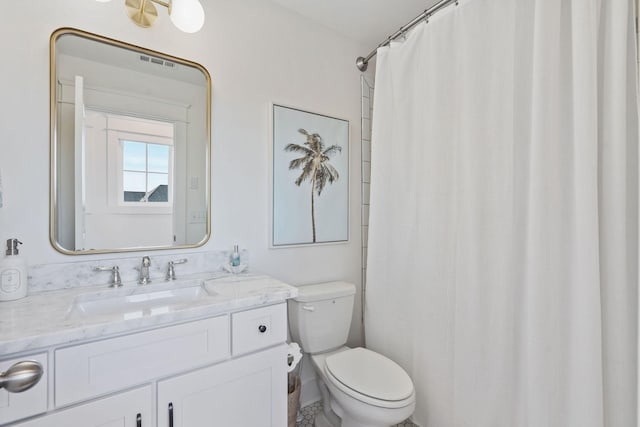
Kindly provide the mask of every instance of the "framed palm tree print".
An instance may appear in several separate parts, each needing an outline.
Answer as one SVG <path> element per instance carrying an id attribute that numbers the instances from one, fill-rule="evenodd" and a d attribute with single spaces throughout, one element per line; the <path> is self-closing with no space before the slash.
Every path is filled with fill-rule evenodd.
<path id="1" fill-rule="evenodd" d="M 272 151 L 272 247 L 298 245 L 335 243 L 349 241 L 349 121 L 281 105 L 273 104 Z"/>

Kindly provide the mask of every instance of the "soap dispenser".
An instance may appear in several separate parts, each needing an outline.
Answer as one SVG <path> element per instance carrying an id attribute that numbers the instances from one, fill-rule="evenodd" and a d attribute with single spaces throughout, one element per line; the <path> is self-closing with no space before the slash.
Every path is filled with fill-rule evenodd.
<path id="1" fill-rule="evenodd" d="M 240 259 L 239 246 L 234 244 L 234 248 L 231 257 L 231 265 L 232 267 L 236 267 L 240 266 L 241 261 Z"/>
<path id="2" fill-rule="evenodd" d="M 7 240 L 7 244 L 6 257 L 0 263 L 0 301 L 9 301 L 19 299 L 25 297 L 27 293 L 27 268 L 25 258 L 19 255 L 18 244 L 23 244 L 17 239 L 13 238 Z"/>

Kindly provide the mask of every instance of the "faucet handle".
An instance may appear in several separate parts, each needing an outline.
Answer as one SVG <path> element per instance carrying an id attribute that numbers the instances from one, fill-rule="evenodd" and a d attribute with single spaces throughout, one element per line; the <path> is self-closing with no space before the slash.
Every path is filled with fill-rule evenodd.
<path id="1" fill-rule="evenodd" d="M 179 264 L 183 264 L 189 261 L 185 258 L 181 259 L 175 260 L 172 260 L 168 262 L 167 271 L 165 279 L 166 281 L 175 280 L 176 280 L 175 270 L 174 265 Z"/>
<path id="2" fill-rule="evenodd" d="M 111 276 L 109 286 L 115 288 L 123 286 L 122 282 L 121 277 L 118 266 L 109 267 L 101 266 L 95 266 L 93 271 L 107 271 L 111 272 Z"/>

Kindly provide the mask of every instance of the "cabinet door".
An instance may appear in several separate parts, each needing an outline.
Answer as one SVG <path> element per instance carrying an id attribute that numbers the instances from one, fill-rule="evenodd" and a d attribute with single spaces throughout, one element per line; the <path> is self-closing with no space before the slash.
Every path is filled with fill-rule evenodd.
<path id="1" fill-rule="evenodd" d="M 0 389 L 0 425 L 31 416 L 43 413 L 47 411 L 47 400 L 48 380 L 49 376 L 46 352 L 40 354 L 27 356 L 9 360 L 0 361 L 0 372 L 5 371 L 18 362 L 30 360 L 38 362 L 41 364 L 44 371 L 43 375 L 37 384 L 31 388 L 23 392 L 17 393 L 9 393 L 4 389 Z"/>
<path id="2" fill-rule="evenodd" d="M 158 383 L 158 427 L 281 427 L 287 425 L 287 380 L 286 369 L 287 347 L 283 344 L 276 347 L 247 356 L 162 381 Z"/>
<path id="3" fill-rule="evenodd" d="M 153 423 L 151 406 L 152 402 L 152 392 L 151 385 L 141 388 L 108 397 L 57 412 L 15 425 L 17 427 L 152 427 Z"/>

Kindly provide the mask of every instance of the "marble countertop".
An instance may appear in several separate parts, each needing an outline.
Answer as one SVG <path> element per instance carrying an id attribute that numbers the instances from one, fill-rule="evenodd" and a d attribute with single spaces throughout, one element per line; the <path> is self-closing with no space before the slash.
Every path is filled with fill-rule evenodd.
<path id="1" fill-rule="evenodd" d="M 116 289 L 105 287 L 84 287 L 36 293 L 20 300 L 0 303 L 0 356 L 32 351 L 55 346 L 66 345 L 183 322 L 263 305 L 278 303 L 297 296 L 298 289 L 271 277 L 256 275 L 233 275 L 213 273 L 195 275 L 173 282 L 165 282 L 141 286 L 134 283 L 127 283 L 121 288 Z"/>

